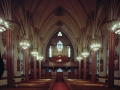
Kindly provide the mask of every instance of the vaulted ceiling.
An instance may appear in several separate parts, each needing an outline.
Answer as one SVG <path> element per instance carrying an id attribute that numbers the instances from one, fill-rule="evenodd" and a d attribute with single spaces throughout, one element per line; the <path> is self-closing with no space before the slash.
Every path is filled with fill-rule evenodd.
<path id="1" fill-rule="evenodd" d="M 18 34 L 19 37 L 23 37 L 22 36 L 26 31 L 29 35 L 30 41 L 35 43 L 35 41 L 37 42 L 36 47 L 38 47 L 43 46 L 49 42 L 49 38 L 51 38 L 56 31 L 60 29 L 67 35 L 70 40 L 71 40 L 72 44 L 76 43 L 79 48 L 78 52 L 79 51 L 80 51 L 82 47 L 87 45 L 88 44 L 90 39 L 94 36 L 97 36 L 102 42 L 102 35 L 105 31 L 106 33 L 106 26 L 105 24 L 107 20 L 107 8 L 108 0 L 15 0 L 14 21 L 16 22 L 16 26 L 15 29 L 17 29 L 19 33 Z M 36 40 L 33 39 L 37 38 L 36 39 Z"/>

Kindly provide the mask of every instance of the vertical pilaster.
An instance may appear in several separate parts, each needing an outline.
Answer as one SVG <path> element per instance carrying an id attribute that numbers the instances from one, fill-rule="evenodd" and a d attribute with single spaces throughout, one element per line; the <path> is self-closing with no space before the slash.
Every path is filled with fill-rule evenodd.
<path id="1" fill-rule="evenodd" d="M 12 68 L 13 64 L 12 61 L 13 57 L 11 56 L 13 55 L 12 48 L 13 50 L 12 45 L 12 30 L 9 29 L 5 32 L 7 32 L 7 36 L 6 40 L 7 44 L 7 84 L 9 88 L 13 87 L 13 66 Z"/>

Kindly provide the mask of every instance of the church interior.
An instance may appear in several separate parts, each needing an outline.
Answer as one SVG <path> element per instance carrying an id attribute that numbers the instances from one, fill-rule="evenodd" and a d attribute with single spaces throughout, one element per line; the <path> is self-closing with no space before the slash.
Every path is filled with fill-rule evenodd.
<path id="1" fill-rule="evenodd" d="M 120 52 L 120 0 L 0 0 L 0 90 L 120 90 L 120 62 L 119 60 Z"/>

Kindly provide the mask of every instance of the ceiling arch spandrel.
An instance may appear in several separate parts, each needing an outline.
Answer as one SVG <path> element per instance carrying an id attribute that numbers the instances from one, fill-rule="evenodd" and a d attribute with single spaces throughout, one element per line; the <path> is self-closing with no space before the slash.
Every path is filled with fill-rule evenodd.
<path id="1" fill-rule="evenodd" d="M 39 18 L 35 19 L 39 22 L 37 24 L 35 20 L 36 26 L 37 27 L 41 30 L 41 28 L 48 18 L 58 6 L 56 2 L 56 0 L 42 0 L 41 4 L 40 4 L 35 13 L 39 14 Z M 43 8 L 42 10 L 41 12 L 41 8 Z"/>
<path id="2" fill-rule="evenodd" d="M 78 0 L 64 0 L 64 1 L 61 5 L 70 15 L 75 21 L 76 23 L 79 27 L 79 29 L 85 27 L 87 14 L 86 14 L 84 10 L 80 4 Z"/>
<path id="3" fill-rule="evenodd" d="M 47 13 L 45 13 L 47 8 L 48 8 L 48 6 L 51 1 L 52 0 L 39 0 L 39 2 L 35 5 L 30 6 L 35 9 L 34 10 L 30 12 L 33 14 L 33 19 L 34 25 L 35 27 L 40 28 L 48 16 L 49 16 L 52 11 L 52 8 L 51 10 L 52 7 L 49 7 L 49 10 L 47 10 Z M 31 0 L 34 1 L 29 3 L 32 3 L 37 1 L 35 0 Z M 30 11 L 30 7 L 26 9 L 28 9 L 28 11 Z M 53 6 L 54 6 L 54 5 L 53 4 Z M 42 23 L 41 24 L 41 22 L 42 22 Z"/>
<path id="4" fill-rule="evenodd" d="M 71 43 L 75 43 L 76 42 L 76 38 L 75 37 L 71 31 L 67 26 L 63 25 L 62 26 L 61 28 L 57 28 L 59 27 L 55 25 L 51 28 L 50 28 L 49 32 L 47 32 L 46 36 L 44 38 L 43 43 L 48 43 L 50 39 L 54 34 L 56 31 L 60 30 L 65 33 L 66 33 L 66 34 L 71 41 Z"/>
<path id="5" fill-rule="evenodd" d="M 73 1 L 65 0 L 41 0 L 40 4 L 38 1 L 38 0 L 37 1 L 31 0 L 28 2 L 28 0 L 26 0 L 26 3 L 28 3 L 26 7 L 27 7 L 28 11 L 31 11 L 29 12 L 33 13 L 33 18 L 35 27 L 36 27 L 41 30 L 41 28 L 48 18 L 51 13 L 53 13 L 53 12 L 56 8 L 60 6 L 63 7 L 74 20 L 79 28 L 81 28 L 81 24 L 82 26 L 83 28 L 85 25 L 85 21 L 86 22 L 83 17 L 86 17 L 84 10 L 83 10 L 81 5 L 80 5 L 78 0 L 74 0 L 74 3 Z M 82 25 L 83 23 L 84 25 Z M 81 23 L 80 22 L 81 20 Z"/>
<path id="6" fill-rule="evenodd" d="M 52 26 L 57 24 L 55 23 L 60 21 L 68 27 L 71 29 L 69 30 L 73 30 L 72 31 L 75 36 L 75 37 L 79 36 L 79 29 L 76 23 L 73 19 L 74 18 L 72 18 L 67 14 L 60 17 L 55 16 L 55 14 L 53 17 L 53 13 L 46 21 L 42 27 L 40 33 L 42 37 L 45 37 L 46 33 L 51 31 L 49 29 L 52 27 L 54 27 Z M 59 28 L 62 26 L 58 26 Z"/>

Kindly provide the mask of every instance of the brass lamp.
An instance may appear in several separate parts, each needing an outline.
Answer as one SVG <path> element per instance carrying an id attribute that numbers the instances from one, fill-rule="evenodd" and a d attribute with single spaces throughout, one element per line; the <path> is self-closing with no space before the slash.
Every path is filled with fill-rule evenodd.
<path id="1" fill-rule="evenodd" d="M 120 21 L 118 19 L 114 19 L 114 20 L 109 21 L 107 25 L 108 30 L 114 31 L 116 35 L 117 34 L 120 34 Z"/>
<path id="2" fill-rule="evenodd" d="M 6 30 L 4 22 L 5 24 L 5 22 L 1 17 L 0 19 L 0 32 L 2 32 Z"/>
<path id="3" fill-rule="evenodd" d="M 100 50 L 98 49 L 102 46 L 101 45 L 98 39 L 96 38 L 95 38 L 91 40 L 91 43 L 90 48 L 95 51 Z"/>
<path id="4" fill-rule="evenodd" d="M 24 39 L 21 40 L 20 45 L 23 49 L 28 49 L 26 48 L 30 47 L 30 45 L 29 40 L 24 38 Z"/>
<path id="5" fill-rule="evenodd" d="M 44 58 L 40 55 L 37 55 L 37 60 L 42 60 Z"/>
<path id="6" fill-rule="evenodd" d="M 37 56 L 38 54 L 37 49 L 35 47 L 31 53 L 33 56 Z"/>
<path id="7" fill-rule="evenodd" d="M 87 48 L 84 48 L 82 54 L 83 57 L 87 57 L 89 55 L 89 51 L 88 53 Z"/>
<path id="8" fill-rule="evenodd" d="M 79 56 L 75 59 L 80 60 L 84 59 L 83 58 L 82 56 Z"/>

